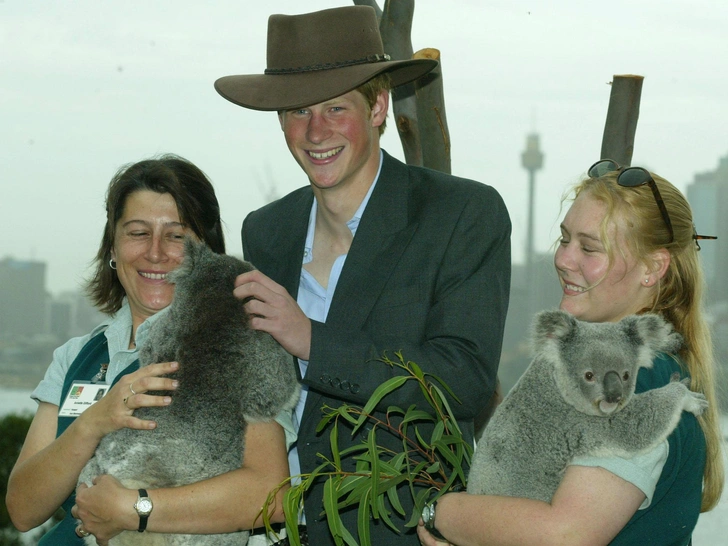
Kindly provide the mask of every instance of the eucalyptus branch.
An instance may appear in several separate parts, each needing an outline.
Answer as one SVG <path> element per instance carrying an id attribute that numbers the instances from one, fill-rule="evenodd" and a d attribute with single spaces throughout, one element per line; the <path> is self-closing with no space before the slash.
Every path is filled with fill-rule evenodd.
<path id="1" fill-rule="evenodd" d="M 415 363 L 404 359 L 403 355 L 397 351 L 395 360 L 383 355 L 380 362 L 405 373 L 396 374 L 378 387 L 363 407 L 343 403 L 339 408 L 322 407 L 322 418 L 316 430 L 319 434 L 329 429 L 330 457 L 318 453 L 321 463 L 313 472 L 288 478 L 270 493 L 261 513 L 266 528 L 271 532 L 268 514 L 282 488 L 292 484 L 284 495 L 283 505 L 286 521 L 286 530 L 291 544 L 300 546 L 297 524 L 303 511 L 304 496 L 314 483 L 323 480 L 323 508 L 332 536 L 338 546 L 371 546 L 369 527 L 370 518 L 381 521 L 396 532 L 401 532 L 391 519 L 392 511 L 407 517 L 399 496 L 405 490 L 412 500 L 412 509 L 405 527 L 416 526 L 424 504 L 453 488 L 466 486 L 465 471 L 470 463 L 474 447 L 465 441 L 446 396 L 459 403 L 458 399 L 441 378 L 425 372 Z M 375 414 L 385 397 L 409 381 L 417 381 L 423 399 L 422 404 L 413 404 L 407 410 L 394 406 L 387 406 L 384 419 Z M 347 529 L 342 522 L 342 511 L 354 505 L 358 506 L 357 530 Z M 376 442 L 379 432 L 401 438 L 402 449 L 397 451 Z M 343 429 L 352 435 L 361 434 L 361 441 L 345 449 L 339 449 L 339 437 Z"/>

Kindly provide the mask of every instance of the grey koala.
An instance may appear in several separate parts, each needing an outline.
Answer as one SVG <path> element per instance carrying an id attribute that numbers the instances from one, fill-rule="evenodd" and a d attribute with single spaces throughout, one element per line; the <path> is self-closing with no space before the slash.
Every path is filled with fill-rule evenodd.
<path id="1" fill-rule="evenodd" d="M 543 311 L 534 320 L 533 343 L 536 355 L 529 367 L 496 410 L 476 448 L 468 480 L 468 493 L 530 498 L 550 502 L 570 461 L 578 455 L 630 457 L 650 451 L 666 439 L 678 424 L 683 410 L 699 415 L 708 407 L 705 397 L 688 389 L 688 380 L 679 381 L 676 373 L 668 385 L 639 394 L 633 394 L 640 367 L 650 367 L 657 351 L 672 352 L 681 347 L 682 339 L 660 316 L 650 314 L 629 316 L 617 323 L 589 323 L 580 321 L 563 311 Z"/>
<path id="2" fill-rule="evenodd" d="M 90 485 L 93 478 L 101 474 L 111 474 L 128 488 L 165 488 L 193 483 L 241 467 L 245 445 L 244 439 L 247 423 L 272 420 L 280 411 L 293 408 L 299 397 L 299 388 L 292 358 L 269 334 L 250 329 L 243 302 L 233 296 L 234 281 L 237 275 L 252 270 L 253 266 L 230 256 L 216 254 L 205 245 L 187 238 L 183 263 L 168 277 L 176 286 L 173 302 L 150 328 L 148 340 L 140 351 L 140 366 L 173 360 L 181 363 L 178 373 L 179 387 L 170 394 L 173 400 L 169 407 L 145 407 L 135 410 L 134 416 L 157 421 L 158 425 L 154 430 L 119 429 L 104 437 L 80 475 L 79 481 Z M 110 541 L 110 545 L 132 545 L 154 544 L 238 545 L 247 543 L 248 531 L 211 535 L 194 535 L 124 532 Z M 85 539 L 88 545 L 95 544 L 94 536 Z"/>

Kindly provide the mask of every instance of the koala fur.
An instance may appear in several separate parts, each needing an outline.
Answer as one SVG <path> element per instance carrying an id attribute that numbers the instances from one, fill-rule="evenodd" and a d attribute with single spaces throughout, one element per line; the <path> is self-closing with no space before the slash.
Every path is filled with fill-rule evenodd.
<path id="1" fill-rule="evenodd" d="M 233 296 L 235 276 L 253 269 L 252 265 L 229 256 L 214 253 L 205 245 L 188 238 L 185 244 L 185 257 L 181 265 L 169 275 L 169 280 L 176 284 L 173 303 L 150 328 L 148 339 L 139 353 L 140 366 L 167 361 L 178 361 L 181 367 L 175 375 L 180 384 L 176 391 L 150 394 L 170 394 L 173 400 L 169 407 L 145 407 L 134 410 L 135 417 L 157 421 L 158 425 L 154 430 L 119 429 L 104 437 L 92 458 L 81 473 L 79 481 L 90 485 L 93 477 L 102 474 L 114 475 L 126 487 L 151 489 L 180 486 L 213 477 L 242 466 L 245 446 L 244 437 L 247 423 L 273 420 L 280 411 L 294 407 L 299 395 L 299 387 L 291 356 L 267 333 L 250 329 L 242 301 Z M 209 535 L 196 535 L 141 533 L 135 531 L 122 533 L 110 541 L 109 545 L 180 545 L 184 544 L 211 545 L 246 544 L 249 532 Z M 94 536 L 85 539 L 88 545 L 95 544 Z"/>
<path id="2" fill-rule="evenodd" d="M 698 416 L 708 407 L 704 395 L 688 390 L 687 380 L 679 381 L 676 373 L 668 385 L 639 394 L 633 394 L 640 367 L 650 367 L 657 352 L 674 352 L 682 345 L 682 337 L 672 330 L 672 326 L 657 315 L 630 316 L 617 323 L 589 323 L 580 321 L 563 311 L 543 311 L 535 317 L 533 340 L 535 356 L 529 367 L 496 410 L 476 448 L 468 480 L 468 493 L 530 498 L 550 502 L 570 461 L 577 456 L 630 457 L 650 451 L 667 438 L 677 425 L 684 409 Z"/>

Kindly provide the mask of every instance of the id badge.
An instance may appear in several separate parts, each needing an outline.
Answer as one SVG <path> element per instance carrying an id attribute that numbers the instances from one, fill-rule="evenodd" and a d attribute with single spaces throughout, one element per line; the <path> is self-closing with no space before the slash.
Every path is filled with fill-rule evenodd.
<path id="1" fill-rule="evenodd" d="M 86 381 L 74 381 L 59 411 L 59 416 L 64 417 L 77 417 L 104 396 L 110 387 L 109 385 L 93 383 Z"/>

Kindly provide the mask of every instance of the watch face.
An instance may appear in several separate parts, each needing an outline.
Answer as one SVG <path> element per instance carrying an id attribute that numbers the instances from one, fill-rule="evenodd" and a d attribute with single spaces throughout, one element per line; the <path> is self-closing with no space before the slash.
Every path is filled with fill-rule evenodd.
<path id="1" fill-rule="evenodd" d="M 427 525 L 428 524 L 431 518 L 431 506 L 427 505 L 423 508 L 422 515 L 423 522 Z"/>
<path id="2" fill-rule="evenodd" d="M 148 515 L 152 510 L 153 505 L 149 498 L 142 498 L 138 500 L 138 501 L 135 507 L 139 515 Z"/>

